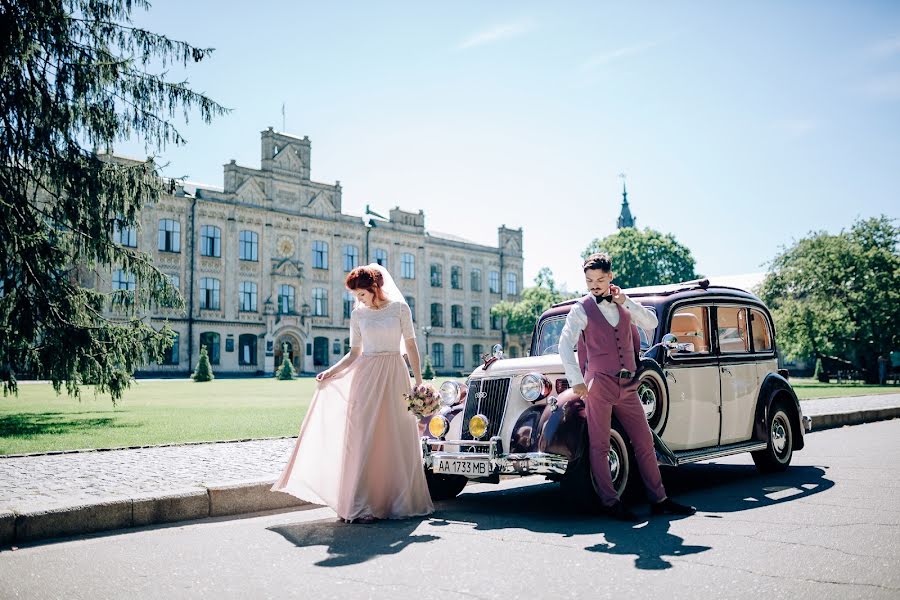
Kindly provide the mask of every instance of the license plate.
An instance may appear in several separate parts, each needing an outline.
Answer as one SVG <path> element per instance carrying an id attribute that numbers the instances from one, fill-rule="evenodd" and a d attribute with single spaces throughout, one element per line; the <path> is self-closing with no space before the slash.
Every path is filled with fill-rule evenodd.
<path id="1" fill-rule="evenodd" d="M 470 476 L 471 477 L 477 477 L 488 476 L 491 472 L 489 459 L 468 459 L 464 460 L 456 459 L 436 459 L 433 464 L 433 472 L 439 473 Z"/>

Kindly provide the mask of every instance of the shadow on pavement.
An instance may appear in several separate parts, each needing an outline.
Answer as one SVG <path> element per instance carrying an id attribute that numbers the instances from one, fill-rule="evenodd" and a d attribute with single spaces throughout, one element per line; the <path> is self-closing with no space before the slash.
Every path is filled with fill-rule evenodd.
<path id="1" fill-rule="evenodd" d="M 438 503 L 433 517 L 396 521 L 383 521 L 370 525 L 348 525 L 338 521 L 321 521 L 269 528 L 298 546 L 325 546 L 330 555 L 317 566 L 338 566 L 361 563 L 377 556 L 398 553 L 413 544 L 434 541 L 440 537 L 413 533 L 424 522 L 435 529 L 458 524 L 472 524 L 475 531 L 496 531 L 506 529 L 519 529 L 569 538 L 601 534 L 605 541 L 584 548 L 587 552 L 635 557 L 635 568 L 647 570 L 669 569 L 672 565 L 666 558 L 702 553 L 712 548 L 708 546 L 686 544 L 683 538 L 668 531 L 672 522 L 686 517 L 650 516 L 648 505 L 636 506 L 634 511 L 646 521 L 636 524 L 619 522 L 598 514 L 572 512 L 556 483 L 549 483 L 463 494 L 455 500 Z M 714 464 L 708 463 L 681 467 L 663 472 L 666 489 L 671 496 L 695 505 L 700 513 L 687 519 L 722 518 L 717 513 L 730 513 L 770 506 L 805 498 L 831 488 L 835 483 L 825 478 L 825 468 L 808 466 L 793 467 L 783 473 L 762 475 L 751 465 Z"/>
<path id="2" fill-rule="evenodd" d="M 299 547 L 326 546 L 329 556 L 315 564 L 318 566 L 331 567 L 359 564 L 378 556 L 396 554 L 413 544 L 430 542 L 440 538 L 430 535 L 413 534 L 425 518 L 414 518 L 405 520 L 386 520 L 367 525 L 359 524 L 347 524 L 337 520 L 317 521 L 293 525 L 282 525 L 268 528 Z"/>

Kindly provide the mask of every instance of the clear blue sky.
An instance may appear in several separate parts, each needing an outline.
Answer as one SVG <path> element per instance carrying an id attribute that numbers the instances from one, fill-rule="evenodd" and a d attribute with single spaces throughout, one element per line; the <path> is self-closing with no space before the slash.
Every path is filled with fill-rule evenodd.
<path id="1" fill-rule="evenodd" d="M 784 246 L 813 230 L 839 231 L 858 217 L 900 215 L 900 2 L 757 1 L 733 2 L 265 2 L 232 4 L 202 0 L 157 0 L 149 13 L 136 13 L 136 24 L 216 50 L 213 56 L 186 72 L 192 86 L 234 110 L 208 126 L 195 119 L 182 129 L 189 145 L 164 151 L 168 174 L 221 187 L 224 162 L 259 167 L 259 132 L 269 126 L 281 130 L 283 101 L 286 106 L 286 132 L 312 139 L 312 179 L 322 182 L 342 181 L 345 213 L 361 214 L 366 203 L 383 212 L 394 206 L 425 211 L 427 228 L 495 245 L 497 226 L 524 227 L 526 283 L 545 265 L 570 289 L 581 289 L 580 253 L 591 240 L 614 232 L 621 199 L 619 172 L 627 173 L 630 202 L 638 224 L 671 233 L 692 250 L 701 274 L 718 275 L 759 271 Z M 116 151 L 140 156 L 143 146 L 123 143 Z"/>

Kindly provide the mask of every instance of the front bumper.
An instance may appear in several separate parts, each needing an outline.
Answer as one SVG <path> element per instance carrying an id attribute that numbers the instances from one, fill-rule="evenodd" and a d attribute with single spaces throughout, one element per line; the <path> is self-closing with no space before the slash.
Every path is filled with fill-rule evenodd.
<path id="1" fill-rule="evenodd" d="M 502 445 L 500 437 L 494 437 L 487 441 L 471 440 L 444 440 L 422 437 L 421 442 L 424 466 L 428 470 L 433 470 L 434 462 L 438 460 L 479 461 L 488 460 L 490 464 L 490 475 L 516 474 L 521 475 L 537 474 L 548 475 L 563 475 L 568 467 L 568 459 L 560 455 L 539 452 L 502 454 Z M 449 447 L 484 448 L 485 452 L 470 452 L 448 451 L 431 447 Z"/>

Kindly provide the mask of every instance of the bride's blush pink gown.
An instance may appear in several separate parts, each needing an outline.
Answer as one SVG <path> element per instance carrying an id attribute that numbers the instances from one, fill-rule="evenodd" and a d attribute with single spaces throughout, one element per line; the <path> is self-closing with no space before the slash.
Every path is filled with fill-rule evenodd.
<path id="1" fill-rule="evenodd" d="M 406 365 L 399 351 L 402 337 L 409 340 L 414 334 L 409 307 L 401 302 L 391 302 L 379 310 L 359 306 L 351 313 L 351 347 L 362 347 L 362 353 L 344 372 L 319 384 L 301 428 L 296 445 L 284 471 L 272 489 L 318 504 L 328 505 L 343 519 L 353 519 L 370 516 L 386 520 L 431 514 L 434 510 L 424 475 L 416 420 L 408 410 L 403 394 L 410 390 L 410 379 Z"/>

